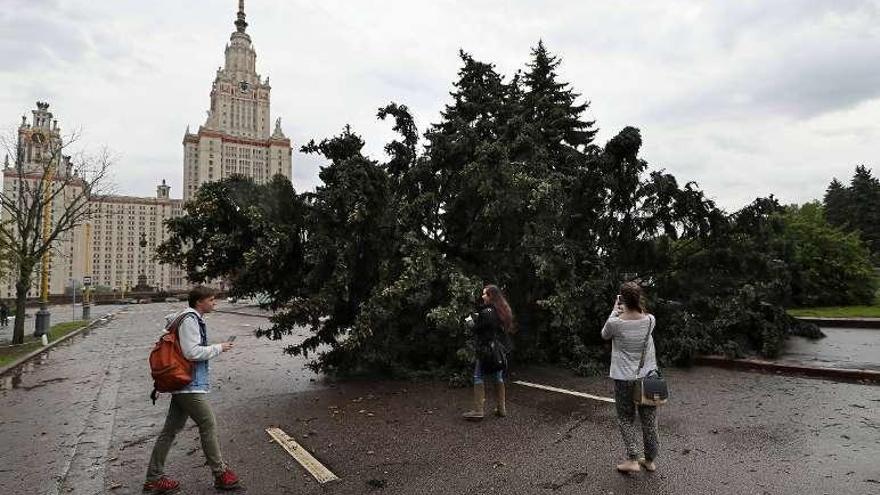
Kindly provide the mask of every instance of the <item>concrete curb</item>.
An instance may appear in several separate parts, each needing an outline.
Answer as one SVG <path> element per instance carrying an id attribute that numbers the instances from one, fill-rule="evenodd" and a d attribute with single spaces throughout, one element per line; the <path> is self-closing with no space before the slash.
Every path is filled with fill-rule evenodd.
<path id="1" fill-rule="evenodd" d="M 797 317 L 798 320 L 808 323 L 813 323 L 821 327 L 831 327 L 880 329 L 880 318 L 836 318 L 814 317 Z"/>
<path id="2" fill-rule="evenodd" d="M 695 364 L 700 365 L 724 368 L 762 371 L 766 372 L 801 375 L 841 381 L 847 381 L 870 382 L 876 384 L 880 384 L 880 371 L 856 369 L 832 368 L 811 367 L 792 363 L 784 363 L 753 359 L 731 359 L 721 356 L 700 356 L 695 359 Z"/>
<path id="3" fill-rule="evenodd" d="M 13 362 L 1 368 L 0 369 L 0 377 L 10 372 L 34 358 L 45 352 L 50 350 L 63 342 L 80 334 L 94 326 L 105 319 L 109 315 L 113 315 L 116 313 L 108 313 L 107 315 L 97 318 L 69 333 L 63 337 L 44 346 L 30 353 L 25 355 Z"/>

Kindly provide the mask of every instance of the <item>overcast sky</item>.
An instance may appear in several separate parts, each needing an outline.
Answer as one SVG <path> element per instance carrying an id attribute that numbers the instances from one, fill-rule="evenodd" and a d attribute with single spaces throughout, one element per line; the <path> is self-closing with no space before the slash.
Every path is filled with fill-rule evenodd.
<path id="1" fill-rule="evenodd" d="M 374 119 L 377 108 L 392 100 L 413 108 L 420 130 L 437 121 L 460 65 L 457 53 L 460 47 L 509 75 L 523 67 L 539 38 L 562 59 L 561 76 L 592 103 L 589 117 L 597 120 L 601 145 L 627 124 L 641 128 L 645 144 L 641 155 L 655 168 L 665 168 L 681 181 L 694 180 L 723 207 L 733 211 L 760 195 L 775 194 L 785 202 L 802 202 L 821 197 L 832 176 L 848 180 L 857 164 L 868 164 L 878 175 L 877 159 L 880 146 L 880 2 L 848 0 L 699 1 L 407 0 L 246 0 L 248 29 L 257 50 L 257 72 L 272 79 L 272 119 L 279 116 L 296 149 L 310 139 L 331 136 L 348 123 L 367 140 L 367 151 L 375 158 L 383 158 L 382 146 L 391 136 L 389 124 Z M 81 145 L 93 151 L 106 144 L 118 157 L 115 178 L 119 193 L 152 196 L 160 179 L 168 179 L 174 197 L 181 197 L 183 134 L 188 124 L 194 130 L 204 123 L 212 80 L 233 29 L 237 0 L 0 0 L 0 130 L 12 132 L 38 99 L 47 101 L 64 130 L 82 129 Z M 319 161 L 295 152 L 293 160 L 294 185 L 300 190 L 315 188 Z"/>

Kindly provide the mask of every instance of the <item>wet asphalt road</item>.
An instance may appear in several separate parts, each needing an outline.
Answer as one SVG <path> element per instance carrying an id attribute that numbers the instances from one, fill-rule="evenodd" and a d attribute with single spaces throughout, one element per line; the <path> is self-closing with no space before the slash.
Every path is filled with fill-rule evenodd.
<path id="1" fill-rule="evenodd" d="M 658 473 L 623 476 L 612 471 L 623 454 L 611 404 L 508 385 L 509 418 L 464 424 L 457 415 L 468 406 L 469 390 L 448 388 L 444 384 L 361 381 L 336 383 L 320 379 L 303 368 L 303 360 L 282 355 L 279 343 L 254 338 L 251 331 L 266 320 L 250 316 L 214 313 L 208 319 L 212 342 L 237 334 L 236 349 L 211 362 L 214 387 L 211 394 L 226 459 L 241 476 L 249 494 L 480 494 L 495 493 L 518 494 L 880 494 L 880 387 L 705 368 L 668 371 L 674 400 L 660 412 L 662 449 Z M 145 358 L 161 330 L 162 316 L 181 304 L 131 305 L 109 323 L 58 347 L 17 375 L 0 379 L 0 494 L 107 493 L 139 493 L 147 460 L 167 410 L 167 395 L 153 407 L 148 398 L 151 386 Z M 178 438 L 167 464 L 168 473 L 181 481 L 185 494 L 215 493 L 192 423 Z M 281 426 L 342 479 L 322 488 L 264 433 L 267 426 Z M 514 370 L 514 378 L 608 396 L 611 384 L 604 378 L 578 378 L 554 369 Z"/>
<path id="2" fill-rule="evenodd" d="M 780 361 L 791 362 L 808 366 L 837 368 L 862 369 L 880 371 L 880 329 L 866 328 L 822 328 L 827 337 L 817 340 L 812 340 L 801 337 L 792 337 L 787 344 L 786 349 L 780 357 Z"/>

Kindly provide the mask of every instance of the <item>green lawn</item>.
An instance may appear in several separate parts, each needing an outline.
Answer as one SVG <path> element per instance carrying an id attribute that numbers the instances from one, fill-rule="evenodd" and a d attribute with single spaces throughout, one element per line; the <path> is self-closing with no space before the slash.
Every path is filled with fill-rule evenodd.
<path id="1" fill-rule="evenodd" d="M 4 366 L 12 362 L 20 357 L 36 350 L 42 347 L 40 339 L 34 338 L 31 334 L 25 336 L 25 343 L 18 346 L 0 346 L 0 366 Z M 51 326 L 49 334 L 49 341 L 53 342 L 88 323 L 84 321 L 72 321 Z"/>
<path id="2" fill-rule="evenodd" d="M 866 318 L 880 318 L 880 294 L 879 294 L 873 305 L 825 307 L 805 308 L 788 309 L 788 313 L 795 317 L 802 317 L 855 318 L 859 317 Z"/>
<path id="3" fill-rule="evenodd" d="M 788 309 L 788 313 L 792 316 L 797 317 L 814 317 L 837 318 L 880 318 L 880 290 L 878 290 L 875 295 L 874 303 L 870 305 L 850 306 L 799 308 Z"/>

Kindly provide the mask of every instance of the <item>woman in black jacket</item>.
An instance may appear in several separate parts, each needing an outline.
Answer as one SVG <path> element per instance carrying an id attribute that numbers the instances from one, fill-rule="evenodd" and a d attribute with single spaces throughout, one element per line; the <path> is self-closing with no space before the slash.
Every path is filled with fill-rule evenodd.
<path id="1" fill-rule="evenodd" d="M 513 316 L 510 307 L 499 288 L 494 285 L 487 285 L 482 292 L 482 303 L 474 313 L 466 320 L 474 333 L 476 356 L 474 374 L 474 408 L 462 415 L 466 420 L 479 421 L 484 417 L 485 396 L 484 375 L 490 374 L 494 375 L 497 405 L 495 411 L 496 416 L 506 417 L 506 392 L 503 376 L 506 369 L 506 355 L 509 345 L 508 334 L 513 332 Z"/>

